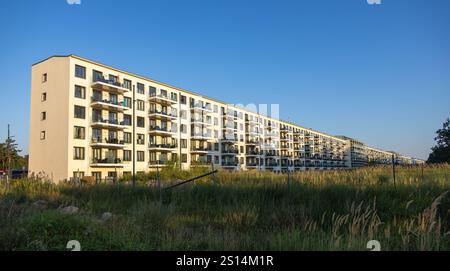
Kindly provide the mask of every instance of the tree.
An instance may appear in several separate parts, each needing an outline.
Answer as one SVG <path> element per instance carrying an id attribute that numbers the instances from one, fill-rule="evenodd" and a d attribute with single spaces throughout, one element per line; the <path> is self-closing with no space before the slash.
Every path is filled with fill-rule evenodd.
<path id="1" fill-rule="evenodd" d="M 437 133 L 436 131 L 437 136 L 435 139 L 437 143 L 437 145 L 436 146 L 432 148 L 432 152 L 429 157 L 428 162 L 429 163 L 450 163 L 450 119 L 447 119 L 445 123 L 443 124 L 443 128 L 438 130 Z"/>
<path id="2" fill-rule="evenodd" d="M 8 132 L 8 136 L 4 143 L 0 143 L 0 168 L 3 169 L 21 169 L 22 167 L 26 167 L 28 163 L 26 158 L 23 157 L 18 154 L 22 151 L 18 149 L 18 146 L 16 142 L 13 138 L 9 136 L 9 130 Z"/>

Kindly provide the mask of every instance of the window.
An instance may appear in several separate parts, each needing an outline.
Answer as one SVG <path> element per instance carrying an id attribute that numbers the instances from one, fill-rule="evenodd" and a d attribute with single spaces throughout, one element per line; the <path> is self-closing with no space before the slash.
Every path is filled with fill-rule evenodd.
<path id="1" fill-rule="evenodd" d="M 124 143 L 129 144 L 133 141 L 132 140 L 131 133 L 127 132 L 124 132 L 123 137 L 124 135 Z"/>
<path id="2" fill-rule="evenodd" d="M 85 149 L 82 147 L 74 147 L 74 160 L 84 160 L 85 154 Z"/>
<path id="3" fill-rule="evenodd" d="M 124 150 L 123 153 L 123 160 L 126 161 L 131 161 L 131 150 Z"/>
<path id="4" fill-rule="evenodd" d="M 145 88 L 144 84 L 140 83 L 137 83 L 137 93 L 144 94 L 145 90 Z"/>
<path id="5" fill-rule="evenodd" d="M 124 79 L 123 87 L 128 89 L 131 90 L 131 86 L 132 82 L 130 80 Z"/>
<path id="6" fill-rule="evenodd" d="M 186 96 L 180 95 L 180 103 L 185 105 L 186 103 L 187 105 L 187 100 Z"/>
<path id="7" fill-rule="evenodd" d="M 83 178 L 85 174 L 83 173 L 85 172 L 79 171 L 75 171 L 77 172 L 73 172 L 73 175 L 74 179 L 79 179 Z"/>
<path id="8" fill-rule="evenodd" d="M 137 117 L 137 127 L 145 128 L 145 118 L 143 117 Z"/>
<path id="9" fill-rule="evenodd" d="M 41 101 L 43 102 L 47 100 L 47 93 L 45 92 L 41 94 Z"/>
<path id="10" fill-rule="evenodd" d="M 99 81 L 103 81 L 104 80 L 103 73 L 99 71 L 93 70 L 93 81 L 95 82 Z"/>
<path id="11" fill-rule="evenodd" d="M 186 149 L 187 147 L 187 140 L 186 139 L 182 139 L 180 140 L 181 148 Z"/>
<path id="12" fill-rule="evenodd" d="M 84 79 L 86 78 L 86 68 L 82 66 L 78 65 L 75 65 L 75 77 L 81 78 Z"/>
<path id="13" fill-rule="evenodd" d="M 156 96 L 156 88 L 152 86 L 149 86 L 149 93 L 150 97 Z"/>
<path id="14" fill-rule="evenodd" d="M 141 100 L 137 100 L 137 110 L 141 111 L 145 111 L 145 102 Z"/>
<path id="15" fill-rule="evenodd" d="M 218 106 L 216 105 L 214 105 L 214 113 L 218 113 Z"/>
<path id="16" fill-rule="evenodd" d="M 132 99 L 128 97 L 124 97 L 124 105 L 125 107 L 132 108 Z"/>
<path id="17" fill-rule="evenodd" d="M 95 178 L 96 182 L 100 182 L 102 177 L 102 176 L 101 172 L 92 172 L 92 176 Z"/>
<path id="18" fill-rule="evenodd" d="M 139 162 L 143 162 L 145 159 L 145 152 L 143 151 L 137 151 L 137 161 Z"/>
<path id="19" fill-rule="evenodd" d="M 75 104 L 74 111 L 74 117 L 77 118 L 81 119 L 85 119 L 85 107 L 80 106 L 76 106 Z"/>
<path id="20" fill-rule="evenodd" d="M 187 133 L 187 126 L 185 124 L 181 124 L 180 127 L 180 128 L 181 133 L 185 133 L 183 134 Z"/>
<path id="21" fill-rule="evenodd" d="M 77 98 L 85 99 L 86 92 L 85 87 L 80 86 L 76 85 L 75 86 L 75 95 L 73 95 Z"/>
<path id="22" fill-rule="evenodd" d="M 77 139 L 85 139 L 85 127 L 74 126 L 74 138 Z"/>
<path id="23" fill-rule="evenodd" d="M 42 83 L 47 82 L 48 77 L 47 79 L 47 73 L 44 73 L 42 76 Z"/>
<path id="24" fill-rule="evenodd" d="M 171 100 L 175 101 L 176 103 L 178 100 L 178 95 L 175 93 L 171 93 Z"/>
<path id="25" fill-rule="evenodd" d="M 187 111 L 186 110 L 182 110 L 181 109 L 180 114 L 181 119 L 187 119 Z"/>
<path id="26" fill-rule="evenodd" d="M 215 164 L 219 164 L 219 156 L 214 156 L 214 162 Z"/>
<path id="27" fill-rule="evenodd" d="M 181 162 L 183 163 L 187 163 L 188 158 L 187 160 L 187 154 L 181 154 Z"/>
<path id="28" fill-rule="evenodd" d="M 131 126 L 132 124 L 132 122 L 131 115 L 124 114 L 124 121 L 123 119 L 124 125 Z"/>
<path id="29" fill-rule="evenodd" d="M 145 138 L 144 134 L 137 134 L 137 144 L 142 145 L 146 144 L 145 143 Z"/>
<path id="30" fill-rule="evenodd" d="M 219 144 L 218 143 L 214 143 L 214 149 L 215 151 L 219 151 Z"/>
<path id="31" fill-rule="evenodd" d="M 40 139 L 43 140 L 47 139 L 46 138 L 46 132 L 45 131 L 41 131 L 40 135 Z"/>
<path id="32" fill-rule="evenodd" d="M 41 112 L 41 120 L 43 120 L 41 121 L 46 120 L 46 112 L 44 111 L 45 112 Z"/>

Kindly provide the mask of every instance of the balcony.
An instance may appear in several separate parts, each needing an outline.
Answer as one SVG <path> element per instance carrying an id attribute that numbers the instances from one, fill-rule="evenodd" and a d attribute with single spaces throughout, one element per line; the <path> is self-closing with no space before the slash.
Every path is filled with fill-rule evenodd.
<path id="1" fill-rule="evenodd" d="M 248 162 L 246 165 L 247 168 L 256 168 L 260 166 L 259 163 L 253 162 Z"/>
<path id="2" fill-rule="evenodd" d="M 246 145 L 259 145 L 260 143 L 260 141 L 256 140 L 247 140 L 246 143 Z"/>
<path id="3" fill-rule="evenodd" d="M 194 146 L 196 147 L 191 147 L 191 153 L 204 154 L 208 153 L 208 149 L 204 147 L 198 147 Z"/>
<path id="4" fill-rule="evenodd" d="M 122 130 L 126 128 L 127 126 L 124 121 L 120 121 L 116 119 L 106 119 L 98 118 L 92 120 L 92 126 L 95 127 L 103 128 L 116 129 Z"/>
<path id="5" fill-rule="evenodd" d="M 240 152 L 236 149 L 230 148 L 228 149 L 224 148 L 226 149 L 222 149 L 222 155 L 229 156 L 235 156 Z"/>
<path id="6" fill-rule="evenodd" d="M 124 84 L 122 84 L 118 81 L 114 80 L 108 80 L 101 76 L 97 76 L 97 78 L 94 78 L 94 81 L 91 86 L 92 88 L 106 91 L 121 94 L 131 91 L 130 89 L 126 88 Z"/>
<path id="7" fill-rule="evenodd" d="M 245 120 L 248 124 L 255 125 L 259 125 L 259 122 L 257 120 L 253 119 L 247 119 Z"/>
<path id="8" fill-rule="evenodd" d="M 191 104 L 191 111 L 198 112 L 202 112 L 206 114 L 210 113 L 214 113 L 213 112 L 212 108 L 210 104 L 204 105 L 200 103 L 194 103 L 196 104 Z"/>
<path id="9" fill-rule="evenodd" d="M 193 132 L 195 133 L 191 133 L 191 139 L 196 140 L 211 140 L 213 139 L 213 135 L 210 133 L 203 133 L 199 132 L 197 133 Z"/>
<path id="10" fill-rule="evenodd" d="M 171 136 L 175 135 L 176 132 L 166 127 L 152 126 L 150 126 L 149 134 L 154 135 Z"/>
<path id="11" fill-rule="evenodd" d="M 161 94 L 151 93 L 149 97 L 149 101 L 154 103 L 158 103 L 158 104 L 170 106 L 178 103 L 176 102 L 178 101 L 173 100 L 166 95 L 165 94 Z"/>
<path id="12" fill-rule="evenodd" d="M 100 147 L 115 148 L 119 149 L 124 147 L 125 142 L 116 138 L 106 138 L 103 140 L 100 138 L 92 138 L 91 142 L 91 146 L 94 147 Z"/>
<path id="13" fill-rule="evenodd" d="M 234 168 L 238 166 L 238 163 L 235 161 L 222 161 L 222 164 L 221 164 L 223 168 Z"/>
<path id="14" fill-rule="evenodd" d="M 163 120 L 172 121 L 177 120 L 177 115 L 166 111 L 160 111 L 152 109 L 150 110 L 149 111 L 149 117 L 150 119 L 159 120 Z"/>
<path id="15" fill-rule="evenodd" d="M 104 167 L 119 168 L 124 166 L 121 159 L 117 158 L 109 158 L 101 159 L 93 158 L 91 162 L 91 167 Z"/>
<path id="16" fill-rule="evenodd" d="M 250 157 L 254 157 L 263 155 L 263 154 L 262 152 L 254 151 L 248 151 L 246 154 L 246 156 Z"/>
<path id="17" fill-rule="evenodd" d="M 175 144 L 156 144 L 150 143 L 149 146 L 149 150 L 151 151 L 168 152 L 175 151 L 177 147 L 177 145 Z"/>
<path id="18" fill-rule="evenodd" d="M 209 120 L 209 121 L 202 118 L 191 118 L 191 124 L 199 126 L 211 126 L 213 125 L 211 120 Z"/>
<path id="19" fill-rule="evenodd" d="M 158 167 L 166 167 L 167 165 L 167 160 L 156 160 L 152 161 L 149 161 L 149 167 L 153 168 Z"/>
<path id="20" fill-rule="evenodd" d="M 104 99 L 103 99 L 92 97 L 91 100 L 91 106 L 95 108 L 102 109 L 110 111 L 116 111 L 123 112 L 123 111 L 131 109 L 130 107 L 127 107 L 124 101 L 121 102 Z"/>

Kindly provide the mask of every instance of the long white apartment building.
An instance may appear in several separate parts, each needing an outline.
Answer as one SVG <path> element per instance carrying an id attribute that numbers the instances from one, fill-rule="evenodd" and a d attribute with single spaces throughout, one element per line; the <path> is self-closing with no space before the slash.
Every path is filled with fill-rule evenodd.
<path id="1" fill-rule="evenodd" d="M 29 172 L 33 175 L 45 176 L 55 181 L 65 180 L 74 177 L 93 176 L 97 179 L 117 178 L 127 174 L 146 172 L 167 166 L 170 161 L 176 161 L 184 170 L 194 166 L 210 166 L 231 170 L 269 170 L 279 172 L 289 171 L 346 169 L 366 165 L 369 160 L 368 153 L 379 153 L 361 144 L 350 138 L 333 136 L 274 118 L 163 83 L 108 66 L 74 55 L 62 56 L 53 56 L 32 66 L 29 150 Z"/>

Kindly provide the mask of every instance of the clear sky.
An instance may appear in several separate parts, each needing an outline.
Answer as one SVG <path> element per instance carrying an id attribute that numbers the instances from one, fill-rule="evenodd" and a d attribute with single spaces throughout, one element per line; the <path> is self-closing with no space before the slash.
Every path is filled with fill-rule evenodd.
<path id="1" fill-rule="evenodd" d="M 81 5 L 69 5 L 66 0 L 33 1 L 15 0 L 2 2 L 0 6 L 0 75 L 1 80 L 0 139 L 5 140 L 7 123 L 12 124 L 12 131 L 24 152 L 28 150 L 30 72 L 33 63 L 55 54 L 75 54 L 231 103 L 280 104 L 281 118 L 324 132 L 357 138 L 373 146 L 427 159 L 436 131 L 450 114 L 450 0 L 382 0 L 380 5 L 369 5 L 366 0 L 295 0 L 291 1 L 235 0 L 163 0 L 159 1 L 141 0 L 81 0 Z"/>

